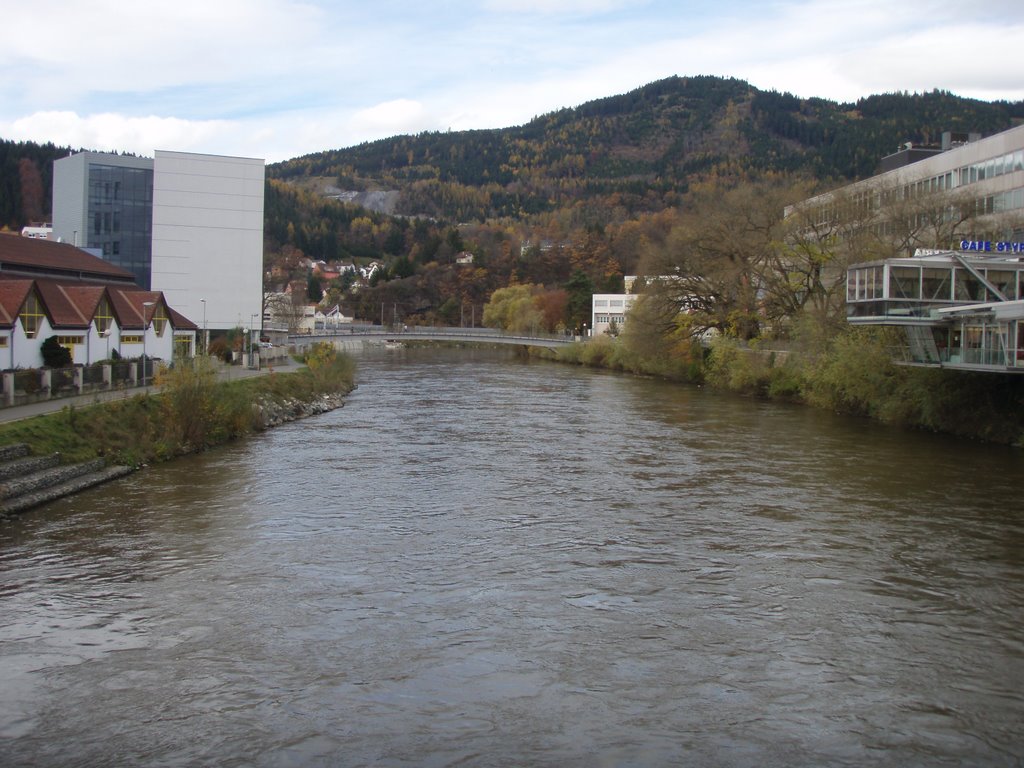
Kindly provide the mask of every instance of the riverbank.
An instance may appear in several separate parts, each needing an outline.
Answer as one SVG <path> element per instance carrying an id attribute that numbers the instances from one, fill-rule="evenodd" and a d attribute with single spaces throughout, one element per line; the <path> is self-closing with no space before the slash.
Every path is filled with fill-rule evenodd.
<path id="1" fill-rule="evenodd" d="M 66 406 L 58 412 L 0 425 L 0 445 L 27 443 L 33 455 L 59 454 L 63 463 L 76 463 L 102 458 L 109 464 L 137 467 L 204 450 L 283 423 L 329 411 L 342 405 L 346 394 L 353 390 L 355 365 L 351 358 L 328 348 L 317 347 L 304 358 L 305 366 L 289 373 L 273 372 L 259 377 L 220 381 L 211 362 L 198 358 L 194 364 L 159 373 L 154 391 L 125 398 L 82 406 Z"/>
<path id="2" fill-rule="evenodd" d="M 895 363 L 891 357 L 892 338 L 883 331 L 851 328 L 823 342 L 795 344 L 790 350 L 778 351 L 719 337 L 708 349 L 684 339 L 672 346 L 651 345 L 648 350 L 634 340 L 601 336 L 553 353 L 531 350 L 532 354 L 566 363 L 654 376 L 681 383 L 696 384 L 773 401 L 796 403 L 844 414 L 859 416 L 890 425 L 924 430 L 1017 447 L 1024 447 L 1024 376 L 907 366 Z"/>

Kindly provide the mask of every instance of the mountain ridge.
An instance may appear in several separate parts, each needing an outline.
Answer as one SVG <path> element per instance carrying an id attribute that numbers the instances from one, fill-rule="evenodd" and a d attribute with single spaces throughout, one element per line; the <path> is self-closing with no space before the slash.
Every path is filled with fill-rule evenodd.
<path id="1" fill-rule="evenodd" d="M 996 133 L 1024 120 L 1024 102 L 984 102 L 937 90 L 921 94 L 898 93 L 874 95 L 846 104 L 758 89 L 744 80 L 708 76 L 672 77 L 630 91 L 544 114 L 518 127 L 401 135 L 341 149 L 326 150 L 268 166 L 268 177 L 296 184 L 319 178 L 346 191 L 389 190 L 399 192 L 393 213 L 462 222 L 525 218 L 581 203 L 603 219 L 613 202 L 627 213 L 650 212 L 677 205 L 693 180 L 711 176 L 741 177 L 769 173 L 797 174 L 837 184 L 872 174 L 879 160 L 908 140 L 916 144 L 935 144 L 943 131 Z"/>

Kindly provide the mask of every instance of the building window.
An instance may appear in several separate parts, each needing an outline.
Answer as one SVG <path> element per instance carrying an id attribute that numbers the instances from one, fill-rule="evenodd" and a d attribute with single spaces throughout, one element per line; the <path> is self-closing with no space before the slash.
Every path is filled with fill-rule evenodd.
<path id="1" fill-rule="evenodd" d="M 102 334 L 107 332 L 110 328 L 112 324 L 113 318 L 108 298 L 104 295 L 96 311 L 94 318 L 95 326 L 98 332 Z"/>
<path id="2" fill-rule="evenodd" d="M 982 302 L 986 300 L 986 290 L 980 281 L 973 275 L 963 268 L 956 268 L 955 273 L 954 298 L 957 301 L 965 301 Z"/>
<path id="3" fill-rule="evenodd" d="M 922 298 L 926 300 L 934 300 L 949 301 L 951 297 L 951 268 L 922 268 Z"/>
<path id="4" fill-rule="evenodd" d="M 59 344 L 67 348 L 73 353 L 75 345 L 82 344 L 84 340 L 84 337 L 80 335 L 60 335 L 56 338 Z"/>
<path id="5" fill-rule="evenodd" d="M 986 278 L 1000 293 L 1003 299 L 1010 300 L 1014 300 L 1016 287 L 1015 282 L 1016 275 L 1013 271 L 1003 270 L 994 270 L 990 269 L 986 271 Z M 997 300 L 995 296 L 991 296 L 991 300 Z"/>
<path id="6" fill-rule="evenodd" d="M 164 308 L 162 304 L 157 304 L 154 308 L 153 316 L 151 320 L 152 324 L 155 329 L 158 336 L 162 336 L 167 325 L 167 316 Z"/>
<path id="7" fill-rule="evenodd" d="M 890 271 L 889 299 L 920 299 L 920 270 L 916 267 L 903 267 L 891 266 Z"/>
<path id="8" fill-rule="evenodd" d="M 121 344 L 143 344 L 143 336 L 139 334 L 130 334 L 128 335 L 121 335 Z"/>
<path id="9" fill-rule="evenodd" d="M 2 336 L 0 339 L 0 348 L 4 349 L 8 348 L 9 344 L 9 336 Z"/>
<path id="10" fill-rule="evenodd" d="M 27 298 L 19 315 L 25 333 L 28 338 L 34 338 L 40 328 L 44 315 L 41 303 L 33 290 Z"/>
<path id="11" fill-rule="evenodd" d="M 175 358 L 188 358 L 192 357 L 192 336 L 174 336 L 174 349 L 173 353 Z"/>

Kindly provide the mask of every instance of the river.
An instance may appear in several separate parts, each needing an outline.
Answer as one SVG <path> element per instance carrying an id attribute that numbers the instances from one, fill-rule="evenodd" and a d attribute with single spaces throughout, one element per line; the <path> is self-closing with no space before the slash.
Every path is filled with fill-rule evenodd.
<path id="1" fill-rule="evenodd" d="M 1024 458 L 1020 452 L 651 380 L 464 350 L 381 350 L 360 356 L 359 386 L 344 408 L 199 456 L 155 467 L 0 525 L 0 766 L 671 766 L 1010 766 L 1024 762 Z"/>

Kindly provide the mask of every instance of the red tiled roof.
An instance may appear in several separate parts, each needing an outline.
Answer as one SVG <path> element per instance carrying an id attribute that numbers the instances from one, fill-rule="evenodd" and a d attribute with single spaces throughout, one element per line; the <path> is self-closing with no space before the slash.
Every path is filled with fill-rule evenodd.
<path id="1" fill-rule="evenodd" d="M 103 290 L 101 286 L 92 287 L 93 295 L 87 297 L 82 295 L 80 290 L 75 291 L 58 283 L 48 280 L 35 280 L 36 286 L 52 325 L 56 328 L 87 328 L 92 320 L 93 312 L 78 304 L 84 299 L 86 304 L 90 304 L 93 311 Z"/>
<path id="2" fill-rule="evenodd" d="M 118 321 L 118 325 L 123 329 L 142 330 L 152 316 L 152 308 L 144 308 L 144 302 L 155 302 L 162 295 L 158 292 L 145 291 L 138 289 L 112 288 L 107 292 L 110 297 L 113 312 Z M 149 309 L 148 318 L 144 314 L 145 309 Z"/>
<path id="3" fill-rule="evenodd" d="M 0 236 L 0 271 L 38 274 L 56 278 L 114 282 L 121 284 L 135 281 L 132 273 L 69 244 L 34 238 L 29 238 L 12 235 Z"/>
<path id="4" fill-rule="evenodd" d="M 9 328 L 13 326 L 24 302 L 34 284 L 32 280 L 18 279 L 10 279 L 8 280 L 0 280 L 0 325 Z"/>
<path id="5" fill-rule="evenodd" d="M 189 330 L 194 331 L 199 331 L 199 326 L 168 306 L 166 307 L 168 316 L 172 325 L 175 330 L 181 330 L 185 331 Z"/>
<path id="6" fill-rule="evenodd" d="M 86 329 L 92 323 L 101 300 L 105 294 L 109 299 L 112 312 L 120 328 L 140 331 L 151 322 L 157 305 L 162 305 L 172 327 L 178 330 L 198 330 L 198 326 L 168 306 L 162 293 L 130 287 L 87 285 L 44 279 L 11 278 L 0 272 L 0 327 L 12 328 L 29 292 L 35 289 L 54 328 Z"/>

